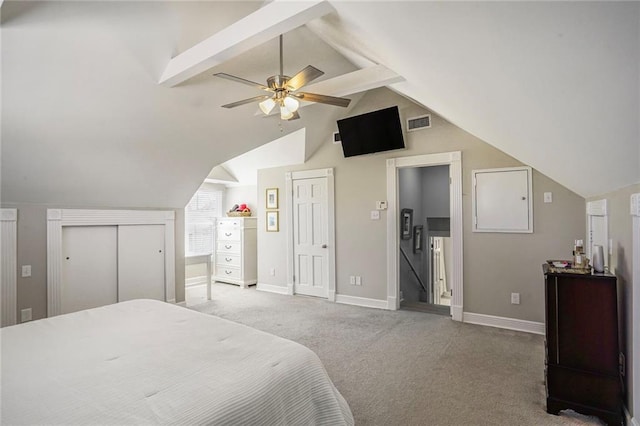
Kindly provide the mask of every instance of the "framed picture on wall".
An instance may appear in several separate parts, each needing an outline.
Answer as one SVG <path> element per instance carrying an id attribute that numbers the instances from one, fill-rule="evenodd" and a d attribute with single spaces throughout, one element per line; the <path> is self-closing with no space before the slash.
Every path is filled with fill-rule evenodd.
<path id="1" fill-rule="evenodd" d="M 417 225 L 413 227 L 413 239 L 414 237 L 413 252 L 415 253 L 422 252 L 423 250 L 423 225 Z"/>
<path id="2" fill-rule="evenodd" d="M 278 232 L 279 230 L 279 212 L 277 211 L 267 211 L 266 214 L 266 231 L 269 232 Z"/>
<path id="3" fill-rule="evenodd" d="M 404 239 L 412 239 L 412 227 L 413 227 L 412 223 L 413 209 L 401 209 L 401 238 Z"/>
<path id="4" fill-rule="evenodd" d="M 278 188 L 267 188 L 266 191 L 266 208 L 269 209 L 278 209 Z"/>

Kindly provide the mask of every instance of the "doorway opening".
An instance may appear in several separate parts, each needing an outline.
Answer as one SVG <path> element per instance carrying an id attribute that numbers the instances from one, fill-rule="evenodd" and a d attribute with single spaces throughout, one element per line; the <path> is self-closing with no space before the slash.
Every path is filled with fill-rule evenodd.
<path id="1" fill-rule="evenodd" d="M 463 261 L 462 238 L 462 169 L 460 152 L 448 152 L 387 159 L 387 195 L 389 211 L 387 218 L 387 283 L 387 309 L 409 308 L 411 300 L 410 291 L 421 310 L 451 315 L 452 319 L 460 322 L 463 318 Z M 433 185 L 440 195 L 440 200 L 423 196 L 423 187 Z M 441 179 L 423 180 L 422 173 L 441 174 Z"/>
<path id="2" fill-rule="evenodd" d="M 402 255 L 399 267 L 400 301 L 400 308 L 446 315 L 450 315 L 451 297 L 451 286 L 448 278 L 451 274 L 450 207 L 450 177 L 449 164 L 432 166 L 405 168 L 398 170 L 398 202 L 401 209 L 401 220 L 410 220 L 411 224 L 403 223 L 403 231 L 398 248 Z"/>

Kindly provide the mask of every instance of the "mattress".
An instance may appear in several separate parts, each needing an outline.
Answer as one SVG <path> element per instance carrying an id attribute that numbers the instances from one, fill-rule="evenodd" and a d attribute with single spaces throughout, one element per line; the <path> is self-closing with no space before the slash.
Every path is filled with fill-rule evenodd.
<path id="1" fill-rule="evenodd" d="M 347 403 L 332 383 L 318 357 L 305 346 L 226 320 L 155 300 L 135 300 L 8 327 L 1 330 L 1 421 L 2 425 L 27 424 L 181 424 L 250 425 L 354 424 L 353 418 Z"/>

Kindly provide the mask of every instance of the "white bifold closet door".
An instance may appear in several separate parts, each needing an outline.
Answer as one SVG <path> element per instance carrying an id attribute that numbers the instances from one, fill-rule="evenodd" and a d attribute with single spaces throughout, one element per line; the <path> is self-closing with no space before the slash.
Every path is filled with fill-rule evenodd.
<path id="1" fill-rule="evenodd" d="M 118 232 L 118 301 L 123 301 L 142 298 L 165 300 L 165 268 L 164 225 L 120 225 Z"/>
<path id="2" fill-rule="evenodd" d="M 117 302 L 118 267 L 117 262 L 117 226 L 76 226 L 76 227 L 62 227 L 62 250 L 63 254 L 62 263 L 61 304 L 61 313 L 63 314 L 110 304 Z"/>
<path id="3" fill-rule="evenodd" d="M 66 226 L 62 228 L 62 245 L 63 259 L 61 293 L 61 310 L 62 314 L 139 298 L 165 300 L 165 256 L 164 225 L 119 225 L 115 226 Z"/>

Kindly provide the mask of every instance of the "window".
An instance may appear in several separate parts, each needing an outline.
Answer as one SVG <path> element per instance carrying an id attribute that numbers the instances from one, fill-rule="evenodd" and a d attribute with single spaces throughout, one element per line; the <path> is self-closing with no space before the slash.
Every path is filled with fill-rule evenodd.
<path id="1" fill-rule="evenodd" d="M 215 241 L 214 242 L 215 222 L 216 218 L 222 216 L 222 201 L 223 191 L 202 186 L 194 195 L 188 204 L 185 209 L 185 253 L 191 254 L 213 253 Z"/>

